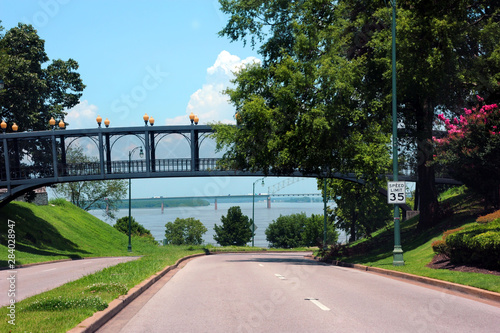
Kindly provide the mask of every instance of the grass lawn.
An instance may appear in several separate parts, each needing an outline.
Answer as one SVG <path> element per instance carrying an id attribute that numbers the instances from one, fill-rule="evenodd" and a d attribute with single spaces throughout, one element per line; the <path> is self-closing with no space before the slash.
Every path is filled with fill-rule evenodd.
<path id="1" fill-rule="evenodd" d="M 432 242 L 441 238 L 444 231 L 457 228 L 474 222 L 482 209 L 475 197 L 465 192 L 454 190 L 446 193 L 440 198 L 444 206 L 448 206 L 453 214 L 431 229 L 421 232 L 417 231 L 418 216 L 401 224 L 401 236 L 405 266 L 392 266 L 393 259 L 392 255 L 394 240 L 393 227 L 382 229 L 373 234 L 371 238 L 352 243 L 359 248 L 363 247 L 367 250 L 362 254 L 341 258 L 342 261 L 376 267 L 418 275 L 475 287 L 500 293 L 500 276 L 496 275 L 453 271 L 442 269 L 433 269 L 426 267 L 435 255 L 431 246 Z"/>
<path id="2" fill-rule="evenodd" d="M 65 332 L 96 312 L 105 309 L 110 302 L 121 295 L 125 295 L 128 290 L 168 266 L 173 264 L 179 259 L 188 255 L 205 252 L 201 247 L 173 246 L 155 246 L 143 251 L 143 257 L 138 260 L 117 265 L 87 276 L 54 289 L 18 302 L 15 309 L 15 327 L 7 322 L 10 318 L 6 315 L 11 311 L 6 307 L 0 308 L 0 332 Z"/>

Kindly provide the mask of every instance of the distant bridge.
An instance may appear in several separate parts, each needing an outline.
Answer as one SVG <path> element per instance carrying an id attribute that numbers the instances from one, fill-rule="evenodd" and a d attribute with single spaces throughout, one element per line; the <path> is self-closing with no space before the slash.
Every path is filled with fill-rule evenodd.
<path id="1" fill-rule="evenodd" d="M 267 208 L 271 208 L 272 197 L 321 197 L 323 194 L 319 193 L 291 194 L 288 194 L 258 193 L 260 194 L 255 194 L 255 198 L 252 194 L 242 195 L 225 195 L 203 196 L 196 196 L 174 197 L 161 197 L 143 198 L 139 198 L 133 199 L 134 202 L 147 201 L 154 201 L 161 205 L 161 203 L 165 203 L 171 200 L 190 200 L 203 199 L 211 201 L 214 203 L 215 210 L 219 209 L 218 208 L 218 203 L 223 202 L 227 202 L 238 203 L 237 199 L 253 199 L 260 200 L 265 199 L 267 202 Z"/>
<path id="2" fill-rule="evenodd" d="M 214 131 L 209 125 L 149 126 L 145 120 L 146 126 L 126 128 L 102 128 L 67 130 L 56 129 L 36 132 L 3 133 L 0 160 L 0 206 L 29 191 L 40 187 L 67 182 L 119 179 L 186 177 L 266 176 L 276 176 L 271 174 L 238 170 L 223 170 L 217 164 L 218 158 L 200 158 L 200 146 L 203 140 Z M 188 142 L 190 149 L 190 158 L 158 158 L 157 153 L 158 144 L 167 137 L 174 134 L 182 136 Z M 72 163 L 67 162 L 67 152 L 72 144 L 78 139 L 85 139 L 97 154 L 96 162 Z M 139 146 L 122 145 L 138 139 L 144 150 L 144 160 L 131 159 L 132 152 Z M 355 175 L 336 173 L 331 177 L 359 182 Z M 321 178 L 320 174 L 306 174 L 296 171 L 286 176 Z M 460 184 L 456 180 L 443 178 L 435 181 L 439 183 Z M 398 180 L 415 181 L 415 177 L 400 175 Z M 128 153 L 128 160 L 123 159 Z M 392 180 L 392 175 L 387 176 Z"/>

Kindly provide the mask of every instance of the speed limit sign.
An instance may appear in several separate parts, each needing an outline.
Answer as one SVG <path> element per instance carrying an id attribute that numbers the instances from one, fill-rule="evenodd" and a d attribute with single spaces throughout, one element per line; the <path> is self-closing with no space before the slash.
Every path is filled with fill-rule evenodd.
<path id="1" fill-rule="evenodd" d="M 394 182 L 388 182 L 388 188 L 387 192 L 388 196 L 388 204 L 405 204 L 406 202 L 406 185 L 404 181 L 400 181 Z"/>

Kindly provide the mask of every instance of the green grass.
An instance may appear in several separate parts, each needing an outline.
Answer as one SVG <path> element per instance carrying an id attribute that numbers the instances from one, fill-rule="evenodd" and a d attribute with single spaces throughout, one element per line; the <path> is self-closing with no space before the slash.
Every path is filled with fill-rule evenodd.
<path id="1" fill-rule="evenodd" d="M 371 238 L 360 240 L 352 244 L 353 250 L 361 253 L 348 257 L 340 258 L 342 261 L 376 267 L 418 275 L 475 287 L 500 293 L 500 276 L 488 274 L 460 272 L 443 269 L 433 269 L 426 267 L 435 255 L 431 246 L 432 242 L 441 238 L 444 231 L 473 223 L 482 209 L 474 195 L 458 188 L 444 193 L 440 198 L 443 206 L 454 212 L 453 214 L 434 227 L 423 232 L 417 231 L 418 216 L 401 224 L 401 236 L 405 266 L 392 266 L 392 255 L 394 240 L 393 227 L 382 229 L 373 234 Z"/>
<path id="2" fill-rule="evenodd" d="M 131 254 L 127 251 L 128 239 L 127 235 L 121 233 L 109 225 L 94 217 L 83 210 L 67 202 L 58 200 L 56 205 L 38 206 L 21 202 L 13 202 L 0 209 L 0 267 L 7 267 L 7 219 L 15 222 L 14 228 L 16 245 L 15 249 L 16 265 L 67 259 L 75 259 L 89 257 L 141 255 L 152 245 L 134 238 L 132 244 L 134 252 Z"/>
<path id="3" fill-rule="evenodd" d="M 59 287 L 16 303 L 16 326 L 9 325 L 8 308 L 4 307 L 0 309 L 0 332 L 65 332 L 96 312 L 105 308 L 109 302 L 126 293 L 131 288 L 185 256 L 204 252 L 203 248 L 196 246 L 159 246 L 146 239 L 132 238 L 132 253 L 127 252 L 128 237 L 107 224 L 78 208 L 64 201 L 58 200 L 55 205 L 41 206 L 17 202 L 8 204 L 0 210 L 0 246 L 1 252 L 0 265 L 6 268 L 9 253 L 7 248 L 8 232 L 7 219 L 15 221 L 15 248 L 16 264 L 36 263 L 64 259 L 74 259 L 88 257 L 141 255 L 141 259 L 110 267 Z"/>
<path id="4" fill-rule="evenodd" d="M 100 271 L 41 294 L 26 299 L 16 303 L 16 323 L 15 327 L 8 323 L 9 317 L 7 317 L 8 309 L 4 307 L 0 309 L 0 332 L 65 332 L 96 312 L 104 309 L 107 304 L 121 295 L 126 294 L 128 290 L 168 266 L 174 264 L 178 259 L 188 255 L 203 252 L 202 247 L 173 246 L 151 246 L 146 254 L 138 260 L 119 264 Z"/>

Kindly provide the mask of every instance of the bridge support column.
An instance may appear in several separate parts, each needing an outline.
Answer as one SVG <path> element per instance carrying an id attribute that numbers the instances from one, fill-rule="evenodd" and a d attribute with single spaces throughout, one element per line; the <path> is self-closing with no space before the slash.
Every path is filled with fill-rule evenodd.
<path id="1" fill-rule="evenodd" d="M 267 198 L 267 208 L 270 209 L 271 207 L 271 198 L 269 195 Z"/>
<path id="2" fill-rule="evenodd" d="M 217 198 L 215 198 L 214 207 L 215 205 L 215 210 L 219 209 L 218 208 L 217 203 Z"/>

